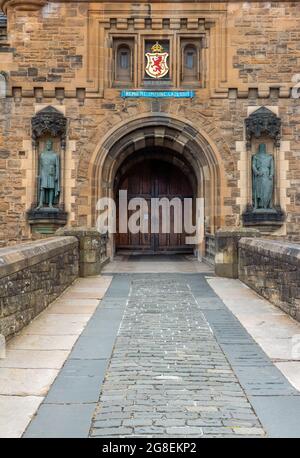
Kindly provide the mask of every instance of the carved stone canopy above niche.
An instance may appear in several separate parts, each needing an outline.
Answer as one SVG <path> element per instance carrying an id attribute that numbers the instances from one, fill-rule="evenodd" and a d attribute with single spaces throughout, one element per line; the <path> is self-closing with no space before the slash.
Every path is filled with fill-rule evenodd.
<path id="1" fill-rule="evenodd" d="M 61 146 L 65 150 L 66 140 L 67 120 L 63 114 L 52 106 L 48 106 L 40 111 L 33 117 L 31 122 L 32 126 L 32 138 L 35 145 L 37 141 L 37 139 L 45 135 L 48 135 L 52 137 L 59 137 L 61 141 Z"/>
<path id="2" fill-rule="evenodd" d="M 259 138 L 263 135 L 267 135 L 273 139 L 275 146 L 279 147 L 281 136 L 281 119 L 269 109 L 265 107 L 261 107 L 250 115 L 245 121 L 246 130 L 246 134 L 247 148 L 251 148 L 251 143 L 252 137 Z"/>

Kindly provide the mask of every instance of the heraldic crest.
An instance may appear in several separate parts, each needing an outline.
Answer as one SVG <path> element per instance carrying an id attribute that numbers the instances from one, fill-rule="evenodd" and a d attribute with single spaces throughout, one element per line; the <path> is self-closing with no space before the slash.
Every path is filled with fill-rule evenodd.
<path id="1" fill-rule="evenodd" d="M 148 75 L 153 78 L 161 78 L 168 74 L 169 68 L 167 63 L 167 59 L 169 55 L 167 52 L 163 52 L 163 47 L 157 42 L 151 48 L 152 52 L 148 52 L 145 54 L 147 58 L 147 64 L 145 70 Z"/>

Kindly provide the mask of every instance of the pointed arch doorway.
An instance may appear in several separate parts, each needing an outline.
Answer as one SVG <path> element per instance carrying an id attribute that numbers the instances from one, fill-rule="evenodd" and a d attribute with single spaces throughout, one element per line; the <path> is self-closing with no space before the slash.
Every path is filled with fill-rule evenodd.
<path id="1" fill-rule="evenodd" d="M 91 225 L 97 225 L 98 214 L 97 205 L 100 198 L 116 199 L 117 193 L 120 187 L 121 180 L 133 165 L 134 161 L 145 161 L 144 153 L 151 153 L 151 160 L 157 159 L 174 165 L 187 177 L 192 186 L 193 196 L 201 199 L 204 203 L 204 222 L 203 226 L 205 234 L 214 234 L 216 229 L 224 224 L 226 213 L 226 207 L 224 203 L 225 178 L 224 159 L 228 157 L 228 151 L 223 148 L 223 144 L 216 145 L 212 137 L 202 129 L 197 129 L 189 120 L 160 113 L 145 113 L 120 122 L 118 127 L 111 128 L 98 144 L 90 163 L 90 171 L 91 177 L 90 186 Z M 108 233 L 108 253 L 112 258 L 116 252 L 116 247 L 122 245 L 117 241 L 118 235 L 114 233 Z M 194 246 L 194 253 L 201 257 L 205 252 L 205 237 L 198 237 Z"/>

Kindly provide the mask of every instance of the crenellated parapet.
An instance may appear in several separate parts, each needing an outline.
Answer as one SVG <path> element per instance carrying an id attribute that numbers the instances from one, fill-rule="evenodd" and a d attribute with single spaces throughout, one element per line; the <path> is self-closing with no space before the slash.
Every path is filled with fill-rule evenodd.
<path id="1" fill-rule="evenodd" d="M 8 7 L 12 7 L 18 10 L 28 11 L 32 11 L 37 10 L 42 7 L 47 3 L 47 0 L 0 0 L 0 9 L 6 14 Z"/>

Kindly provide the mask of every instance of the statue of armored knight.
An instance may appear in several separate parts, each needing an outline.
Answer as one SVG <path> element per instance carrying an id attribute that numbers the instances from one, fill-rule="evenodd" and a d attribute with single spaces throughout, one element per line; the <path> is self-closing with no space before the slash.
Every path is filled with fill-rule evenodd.
<path id="1" fill-rule="evenodd" d="M 257 153 L 253 155 L 252 160 L 252 186 L 253 204 L 254 210 L 265 210 L 272 209 L 272 205 L 274 170 L 274 160 L 272 154 L 267 153 L 265 144 L 260 144 L 259 148 Z"/>
<path id="2" fill-rule="evenodd" d="M 37 210 L 44 208 L 47 204 L 49 209 L 54 209 L 53 205 L 58 202 L 60 191 L 60 166 L 59 155 L 53 151 L 53 141 L 49 138 L 46 143 L 46 147 L 40 155 L 39 162 L 39 202 Z"/>

